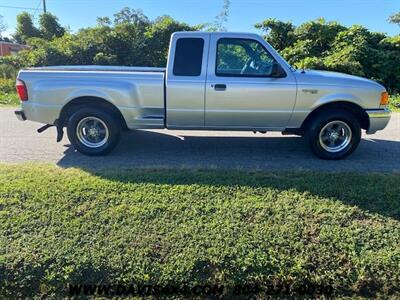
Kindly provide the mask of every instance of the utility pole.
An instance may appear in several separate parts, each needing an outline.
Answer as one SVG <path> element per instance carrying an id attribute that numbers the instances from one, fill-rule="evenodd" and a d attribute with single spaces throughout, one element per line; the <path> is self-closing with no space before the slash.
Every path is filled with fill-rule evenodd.
<path id="1" fill-rule="evenodd" d="M 43 10 L 45 14 L 46 12 L 46 0 L 43 0 Z"/>

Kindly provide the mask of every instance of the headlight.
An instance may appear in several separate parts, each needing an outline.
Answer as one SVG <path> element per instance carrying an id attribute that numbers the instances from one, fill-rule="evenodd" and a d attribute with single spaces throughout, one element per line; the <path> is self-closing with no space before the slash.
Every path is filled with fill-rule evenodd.
<path id="1" fill-rule="evenodd" d="M 389 98 L 388 92 L 384 91 L 386 92 L 382 92 L 381 95 L 380 105 L 386 106 L 387 104 L 388 106 Z"/>

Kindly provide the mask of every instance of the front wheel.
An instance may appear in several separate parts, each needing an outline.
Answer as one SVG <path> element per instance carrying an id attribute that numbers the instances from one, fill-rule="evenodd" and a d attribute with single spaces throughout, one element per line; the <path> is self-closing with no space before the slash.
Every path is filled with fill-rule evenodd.
<path id="1" fill-rule="evenodd" d="M 307 135 L 310 146 L 314 154 L 323 159 L 334 160 L 341 159 L 351 154 L 358 147 L 361 137 L 361 129 L 358 119 L 352 114 L 344 110 L 333 110 L 324 112 L 317 116 L 311 123 L 307 131 Z"/>
<path id="2" fill-rule="evenodd" d="M 113 150 L 119 141 L 120 133 L 120 126 L 113 116 L 101 110 L 92 108 L 81 108 L 72 115 L 68 121 L 67 130 L 68 137 L 73 146 L 80 152 L 86 155 L 94 156 L 97 155 L 104 155 Z"/>

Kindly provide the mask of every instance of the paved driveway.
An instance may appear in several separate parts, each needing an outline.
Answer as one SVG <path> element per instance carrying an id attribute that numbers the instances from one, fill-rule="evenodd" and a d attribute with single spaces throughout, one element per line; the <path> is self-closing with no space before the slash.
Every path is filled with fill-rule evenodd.
<path id="1" fill-rule="evenodd" d="M 339 161 L 325 161 L 315 158 L 302 138 L 289 136 L 283 136 L 279 133 L 256 134 L 245 132 L 205 132 L 191 131 L 141 130 L 124 133 L 120 144 L 111 154 L 105 157 L 86 157 L 74 151 L 66 137 L 59 143 L 55 143 L 56 136 L 55 129 L 51 128 L 40 135 L 36 131 L 41 125 L 37 123 L 17 121 L 11 108 L 0 108 L 0 162 L 6 162 L 15 163 L 29 161 L 39 161 L 53 163 L 63 167 L 98 168 L 143 167 L 202 168 L 262 170 L 291 169 L 337 171 L 345 170 L 350 171 L 383 171 L 387 172 L 400 171 L 400 114 L 394 114 L 388 128 L 372 136 L 364 136 L 358 149 L 349 158 Z"/>

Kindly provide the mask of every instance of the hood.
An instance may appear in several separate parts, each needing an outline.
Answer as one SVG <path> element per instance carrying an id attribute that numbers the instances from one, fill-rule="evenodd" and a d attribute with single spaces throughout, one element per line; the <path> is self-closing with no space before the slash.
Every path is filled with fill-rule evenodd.
<path id="1" fill-rule="evenodd" d="M 302 70 L 298 70 L 295 72 L 295 76 L 299 84 L 319 84 L 334 85 L 347 86 L 358 87 L 356 86 L 364 87 L 366 86 L 371 87 L 373 86 L 380 89 L 384 89 L 384 87 L 378 83 L 372 80 L 361 77 L 351 75 L 343 73 L 327 71 L 313 70 L 305 70 L 303 73 Z"/>

